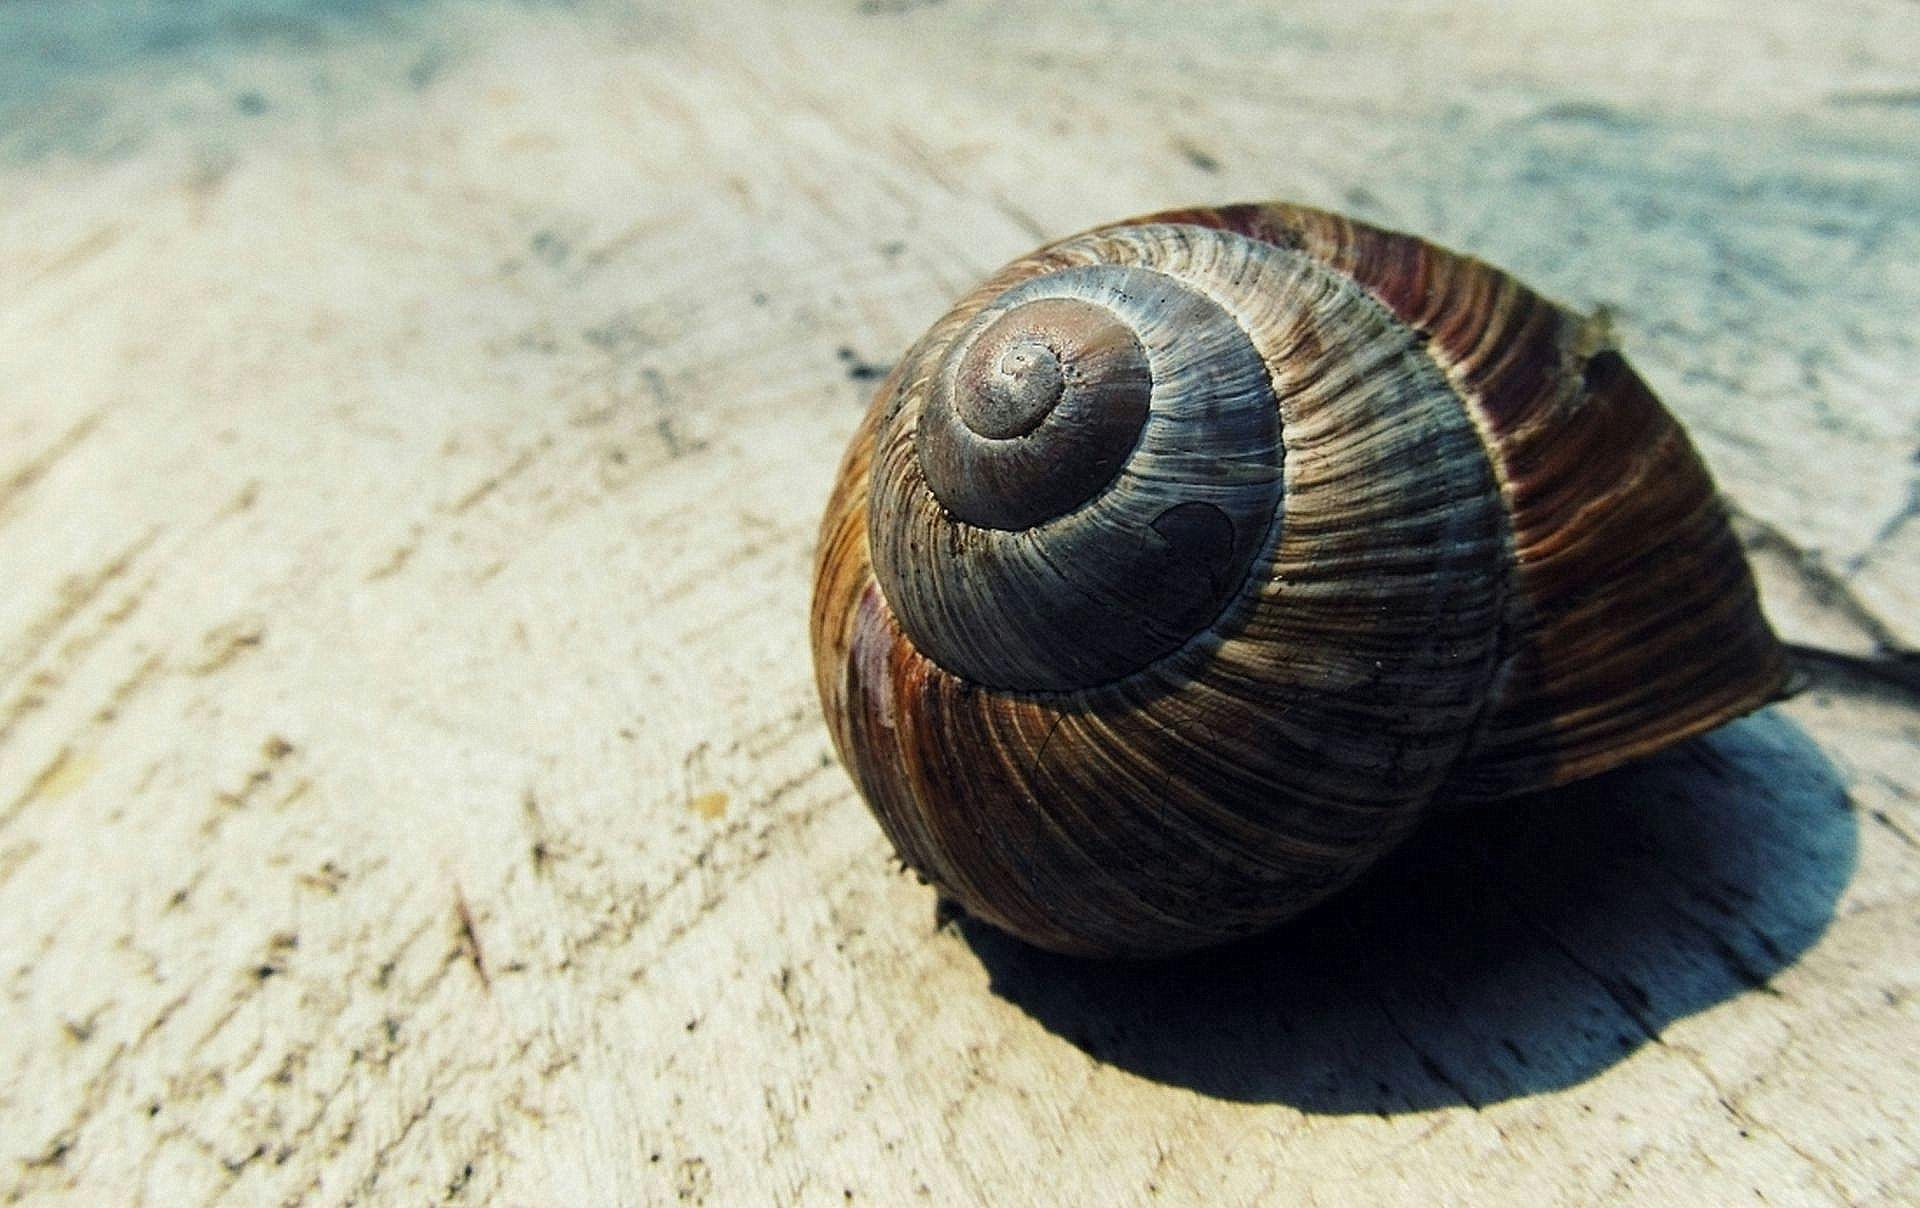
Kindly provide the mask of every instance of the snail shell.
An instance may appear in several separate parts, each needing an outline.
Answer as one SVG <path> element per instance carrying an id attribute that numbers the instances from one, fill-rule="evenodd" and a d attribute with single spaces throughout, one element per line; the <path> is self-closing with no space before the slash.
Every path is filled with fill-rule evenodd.
<path id="1" fill-rule="evenodd" d="M 1591 322 L 1477 260 L 1325 212 L 1276 204 L 1168 212 L 1092 230 L 1021 257 L 966 296 L 911 349 L 881 387 L 848 451 L 823 524 L 811 622 L 818 687 L 838 751 L 903 861 L 970 912 L 1039 946 L 1069 953 L 1147 956 L 1206 946 L 1266 929 L 1343 886 L 1409 832 L 1430 804 L 1491 800 L 1591 775 L 1708 729 L 1780 696 L 1786 665 L 1708 475 L 1682 430 Z"/>

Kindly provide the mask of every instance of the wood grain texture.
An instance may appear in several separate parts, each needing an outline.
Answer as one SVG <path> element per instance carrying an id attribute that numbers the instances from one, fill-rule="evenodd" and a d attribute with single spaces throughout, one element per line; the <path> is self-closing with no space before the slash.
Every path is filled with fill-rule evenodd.
<path id="1" fill-rule="evenodd" d="M 1169 26 L 1159 5 L 860 4 L 221 3 L 144 7 L 0 4 L 0 821 L 0 1195 L 17 1202 L 1008 1202 L 1638 1202 L 1903 1203 L 1920 1197 L 1920 717 L 1914 706 L 1920 255 L 1911 13 L 1896 3 L 1391 8 L 1221 5 Z M 1447 823 L 1296 930 L 1217 961 L 1155 976 L 1061 964 L 934 917 L 931 893 L 900 873 L 829 749 L 806 660 L 812 543 L 836 462 L 879 375 L 972 281 L 1045 238 L 1169 205 L 1276 196 L 1336 207 L 1479 254 L 1582 309 L 1606 308 L 1633 364 L 1680 417 L 1735 506 L 1775 626 L 1810 655 L 1800 698 L 1591 788 Z"/>

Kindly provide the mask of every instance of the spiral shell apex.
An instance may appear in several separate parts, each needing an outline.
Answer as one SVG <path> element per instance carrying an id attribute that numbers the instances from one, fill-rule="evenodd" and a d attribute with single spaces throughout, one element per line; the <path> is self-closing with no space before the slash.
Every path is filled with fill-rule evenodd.
<path id="1" fill-rule="evenodd" d="M 970 912 L 1046 949 L 1147 957 L 1214 944 L 1266 929 L 1334 892 L 1394 845 L 1434 805 L 1495 799 L 1593 774 L 1729 720 L 1779 697 L 1786 668 L 1709 477 L 1680 428 L 1593 326 L 1477 260 L 1323 212 L 1279 204 L 1170 212 L 1100 228 L 1038 249 L 970 292 L 910 350 L 880 389 L 848 451 L 823 524 L 811 620 L 817 682 L 838 751 L 901 858 Z"/>

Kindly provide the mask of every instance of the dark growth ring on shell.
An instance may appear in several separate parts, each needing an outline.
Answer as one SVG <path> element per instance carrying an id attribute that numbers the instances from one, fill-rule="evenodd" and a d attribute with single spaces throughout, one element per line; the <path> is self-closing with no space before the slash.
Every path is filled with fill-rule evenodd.
<path id="1" fill-rule="evenodd" d="M 1076 953 L 1150 955 L 1209 945 L 1267 928 L 1348 883 L 1438 804 L 1495 799 L 1593 774 L 1719 724 L 1779 696 L 1785 665 L 1705 469 L 1673 419 L 1592 327 L 1494 268 L 1415 239 L 1300 207 L 1272 205 L 1167 213 L 1073 236 L 1018 260 L 958 303 L 884 382 L 850 449 L 822 531 L 812 623 L 817 681 L 837 748 L 901 858 L 971 912 L 1042 946 Z"/>

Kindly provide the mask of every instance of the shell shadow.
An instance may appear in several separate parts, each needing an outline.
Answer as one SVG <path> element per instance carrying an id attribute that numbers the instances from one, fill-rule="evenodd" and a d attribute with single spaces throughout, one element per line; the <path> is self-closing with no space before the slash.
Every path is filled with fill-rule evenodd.
<path id="1" fill-rule="evenodd" d="M 1841 777 L 1795 724 L 1770 710 L 1620 771 L 1563 790 L 1433 820 L 1352 889 L 1268 936 L 1207 955 L 1154 964 L 1106 965 L 1040 952 L 968 918 L 959 931 L 989 972 L 992 990 L 1095 1058 L 1152 1079 L 1232 1100 L 1285 1103 L 1312 1112 L 1389 1114 L 1459 1104 L 1479 1106 L 1578 1084 L 1624 1058 L 1675 1020 L 1742 993 L 1772 993 L 1768 980 L 1819 939 L 1856 864 L 1857 826 Z"/>

